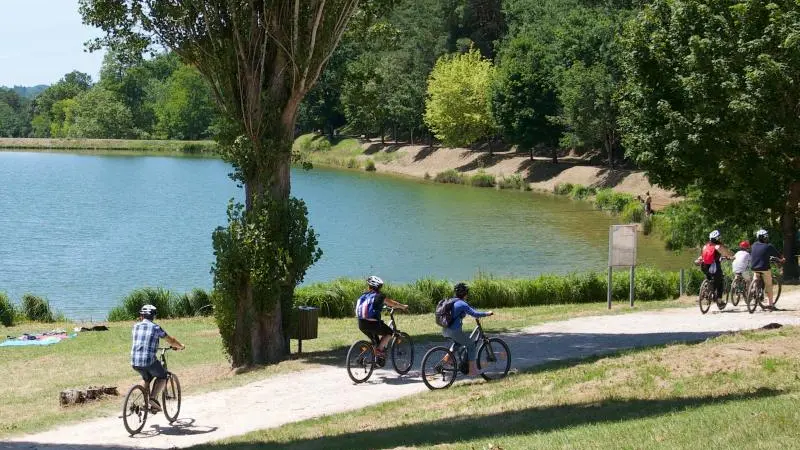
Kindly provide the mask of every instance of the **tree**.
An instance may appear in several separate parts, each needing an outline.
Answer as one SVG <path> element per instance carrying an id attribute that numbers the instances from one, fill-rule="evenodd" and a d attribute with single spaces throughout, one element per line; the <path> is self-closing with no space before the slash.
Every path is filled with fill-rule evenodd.
<path id="1" fill-rule="evenodd" d="M 224 342 L 234 365 L 280 361 L 288 354 L 288 337 L 286 333 L 294 287 L 303 279 L 306 270 L 320 255 L 316 248 L 316 235 L 308 226 L 305 206 L 301 201 L 289 198 L 291 148 L 299 106 L 306 93 L 313 87 L 340 39 L 359 0 L 255 0 L 244 2 L 189 0 L 162 2 L 151 0 L 80 0 L 84 22 L 103 29 L 107 36 L 94 44 L 140 53 L 153 44 L 171 49 L 186 63 L 195 66 L 208 82 L 227 122 L 219 138 L 225 146 L 224 156 L 235 167 L 235 179 L 244 184 L 245 206 L 229 208 L 229 227 L 216 230 L 213 237 L 216 260 L 213 270 L 215 288 L 221 298 L 217 319 Z"/>
<path id="2" fill-rule="evenodd" d="M 171 74 L 158 93 L 154 109 L 157 120 L 156 128 L 160 135 L 168 139 L 182 139 L 195 140 L 208 137 L 208 129 L 215 114 L 211 93 L 206 82 L 196 70 L 189 66 L 183 65 Z"/>
<path id="3" fill-rule="evenodd" d="M 136 135 L 132 114 L 125 104 L 111 92 L 100 87 L 95 87 L 77 96 L 74 100 L 69 99 L 65 109 L 65 127 L 67 136 L 77 138 L 112 139 L 122 139 L 131 138 Z"/>
<path id="4" fill-rule="evenodd" d="M 797 112 L 800 101 L 800 7 L 795 1 L 781 0 L 768 3 L 755 0 L 721 1 L 701 0 L 657 0 L 642 11 L 626 30 L 624 68 L 627 81 L 621 105 L 625 144 L 629 155 L 646 171 L 651 181 L 683 194 L 692 189 L 707 214 L 725 219 L 729 224 L 745 224 L 754 231 L 766 223 L 782 230 L 784 254 L 789 256 L 785 276 L 798 277 L 795 239 L 800 198 L 800 117 Z"/>
<path id="5" fill-rule="evenodd" d="M 20 137 L 27 136 L 29 129 L 29 118 L 30 108 L 28 100 L 21 96 L 14 90 L 0 87 L 0 136 L 7 137 Z"/>
<path id="6" fill-rule="evenodd" d="M 78 71 L 74 71 L 67 74 L 60 80 L 56 83 L 43 91 L 34 100 L 32 125 L 34 137 L 50 137 L 52 115 L 52 108 L 55 103 L 59 101 L 75 97 L 79 94 L 88 90 L 92 85 L 91 77 L 87 74 Z"/>
<path id="7" fill-rule="evenodd" d="M 490 61 L 483 59 L 478 51 L 474 49 L 464 54 L 447 55 L 439 59 L 429 77 L 425 115 L 425 122 L 444 145 L 451 146 L 467 146 L 493 133 L 495 126 L 490 109 L 490 84 L 495 70 Z"/>

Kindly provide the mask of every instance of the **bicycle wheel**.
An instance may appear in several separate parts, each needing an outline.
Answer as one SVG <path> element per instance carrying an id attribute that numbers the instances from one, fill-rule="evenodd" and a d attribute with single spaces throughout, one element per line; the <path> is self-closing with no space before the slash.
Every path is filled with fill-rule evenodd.
<path id="1" fill-rule="evenodd" d="M 406 333 L 401 332 L 394 336 L 391 344 L 392 348 L 391 352 L 392 362 L 394 368 L 398 374 L 403 375 L 409 371 L 413 365 L 414 357 L 414 347 L 412 338 Z"/>
<path id="2" fill-rule="evenodd" d="M 486 381 L 496 380 L 504 377 L 509 373 L 511 363 L 510 356 L 510 351 L 506 343 L 502 340 L 498 338 L 491 338 L 480 347 L 477 356 L 477 366 L 479 370 L 483 370 L 481 375 Z"/>
<path id="3" fill-rule="evenodd" d="M 421 371 L 424 384 L 431 390 L 443 389 L 449 387 L 455 381 L 458 371 L 456 357 L 447 347 L 434 347 L 426 352 L 423 358 Z"/>
<path id="4" fill-rule="evenodd" d="M 356 383 L 362 383 L 368 380 L 373 371 L 374 349 L 371 343 L 364 341 L 357 341 L 350 348 L 347 355 L 347 372 L 352 381 Z"/>
<path id="5" fill-rule="evenodd" d="M 782 274 L 778 273 L 777 276 L 773 271 L 773 275 L 774 295 L 773 306 L 775 305 L 780 297 L 782 289 Z"/>
<path id="6" fill-rule="evenodd" d="M 122 415 L 124 425 L 126 430 L 130 435 L 134 435 L 140 432 L 145 425 L 149 410 L 149 401 L 147 391 L 140 385 L 133 385 L 124 399 Z"/>
<path id="7" fill-rule="evenodd" d="M 741 300 L 745 295 L 744 279 L 742 278 L 738 278 L 732 283 L 731 290 L 731 302 L 733 306 L 737 306 Z"/>
<path id="8" fill-rule="evenodd" d="M 181 406 L 181 391 L 179 379 L 176 375 L 170 372 L 169 377 L 162 393 L 162 406 L 164 414 L 170 423 L 175 422 L 178 418 Z"/>
<path id="9" fill-rule="evenodd" d="M 711 302 L 711 290 L 712 288 L 708 280 L 704 280 L 701 285 L 698 298 L 698 303 L 700 310 L 702 314 L 706 314 L 710 308 Z"/>
<path id="10" fill-rule="evenodd" d="M 747 308 L 748 312 L 753 314 L 758 305 L 757 295 L 758 287 L 758 282 L 754 279 L 750 284 L 747 292 L 746 301 Z"/>

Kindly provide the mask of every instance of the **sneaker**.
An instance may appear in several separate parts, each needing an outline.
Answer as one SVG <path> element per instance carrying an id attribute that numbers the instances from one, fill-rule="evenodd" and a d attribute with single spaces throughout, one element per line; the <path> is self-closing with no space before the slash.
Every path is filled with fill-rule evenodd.
<path id="1" fill-rule="evenodd" d="M 152 413 L 157 413 L 161 411 L 162 411 L 162 409 L 158 401 L 154 399 L 150 398 L 150 408 Z"/>

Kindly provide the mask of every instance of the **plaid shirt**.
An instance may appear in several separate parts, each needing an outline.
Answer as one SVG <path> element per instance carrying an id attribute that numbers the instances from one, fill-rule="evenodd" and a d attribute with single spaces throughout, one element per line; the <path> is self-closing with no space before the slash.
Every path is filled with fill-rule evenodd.
<path id="1" fill-rule="evenodd" d="M 155 359 L 159 341 L 159 339 L 167 336 L 167 333 L 158 325 L 146 319 L 144 319 L 133 326 L 132 336 L 133 340 L 131 352 L 131 364 L 135 367 L 147 367 L 151 365 Z"/>

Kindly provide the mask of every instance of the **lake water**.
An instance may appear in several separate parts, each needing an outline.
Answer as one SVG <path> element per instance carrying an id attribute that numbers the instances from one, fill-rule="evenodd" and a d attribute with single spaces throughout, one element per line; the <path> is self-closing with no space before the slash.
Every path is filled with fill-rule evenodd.
<path id="1" fill-rule="evenodd" d="M 25 291 L 47 297 L 55 308 L 74 318 L 104 319 L 106 312 L 131 290 L 146 286 L 161 286 L 181 293 L 196 287 L 211 288 L 212 280 L 209 270 L 212 262 L 211 231 L 225 223 L 227 200 L 243 196 L 227 175 L 232 167 L 218 159 L 0 151 L 0 289 L 17 302 Z M 325 255 L 307 273 L 306 282 L 376 274 L 390 282 L 406 282 L 425 277 L 459 280 L 471 278 L 481 272 L 501 276 L 528 277 L 543 273 L 563 273 L 605 269 L 608 253 L 608 227 L 615 219 L 585 203 L 541 194 L 513 192 L 445 185 L 357 172 L 319 169 L 310 171 L 292 170 L 292 194 L 307 201 L 311 220 Z M 667 252 L 657 240 L 639 237 L 638 263 L 673 269 L 686 265 L 686 257 Z"/>

